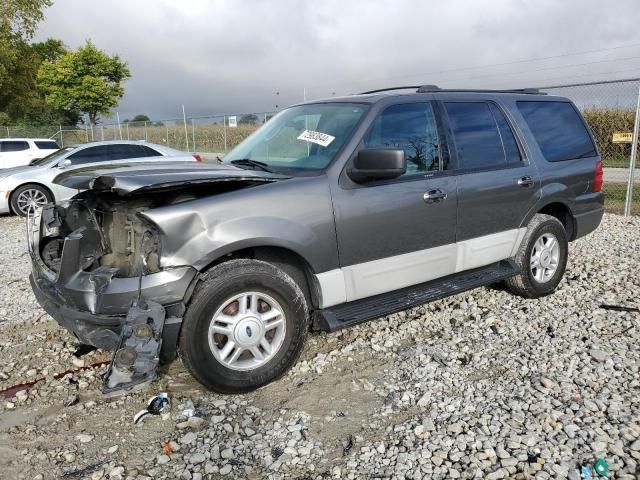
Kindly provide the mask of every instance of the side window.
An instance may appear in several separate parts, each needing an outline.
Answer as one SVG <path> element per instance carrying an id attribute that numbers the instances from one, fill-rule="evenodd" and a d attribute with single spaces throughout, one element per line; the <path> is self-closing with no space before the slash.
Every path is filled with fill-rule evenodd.
<path id="1" fill-rule="evenodd" d="M 15 152 L 28 150 L 29 146 L 28 142 L 24 141 L 2 141 L 0 144 L 0 151 L 4 153 L 9 152 Z"/>
<path id="2" fill-rule="evenodd" d="M 108 156 L 109 160 L 120 160 L 132 158 L 136 158 L 138 155 L 138 151 L 136 145 L 124 144 L 112 144 L 108 146 Z"/>
<path id="3" fill-rule="evenodd" d="M 517 164 L 521 163 L 522 159 L 518 145 L 513 132 L 503 112 L 493 103 L 488 103 L 498 126 L 505 153 L 507 164 Z"/>
<path id="4" fill-rule="evenodd" d="M 151 157 L 162 156 L 162 154 L 151 148 L 143 145 L 135 145 L 136 153 L 136 157 Z"/>
<path id="5" fill-rule="evenodd" d="M 51 150 L 56 150 L 60 148 L 57 143 L 58 142 L 52 141 L 35 141 L 35 145 L 36 145 L 38 149 Z"/>
<path id="6" fill-rule="evenodd" d="M 366 147 L 370 148 L 381 147 L 399 148 L 404 150 L 407 163 L 407 175 L 428 171 L 439 171 L 441 160 L 437 129 L 434 115 L 431 105 L 427 103 L 410 103 L 391 106 L 383 111 L 374 122 L 364 142 Z"/>
<path id="7" fill-rule="evenodd" d="M 496 121 L 488 103 L 484 102 L 445 102 L 445 107 L 453 134 L 459 164 L 459 168 L 468 169 L 499 167 L 506 166 L 505 153 Z"/>
<path id="8" fill-rule="evenodd" d="M 546 160 L 553 162 L 595 156 L 597 152 L 586 127 L 579 115 L 571 103 L 567 102 L 547 101 L 517 101 L 518 108 L 534 136 Z"/>
<path id="9" fill-rule="evenodd" d="M 108 147 L 104 145 L 102 146 L 98 146 L 86 148 L 78 151 L 69 156 L 68 159 L 71 160 L 72 165 L 78 165 L 105 161 L 109 159 L 107 153 Z"/>

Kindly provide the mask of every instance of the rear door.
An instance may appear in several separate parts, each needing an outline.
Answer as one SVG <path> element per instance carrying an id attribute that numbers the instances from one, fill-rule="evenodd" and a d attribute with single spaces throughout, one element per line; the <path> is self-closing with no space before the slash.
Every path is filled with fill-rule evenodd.
<path id="1" fill-rule="evenodd" d="M 27 165 L 33 157 L 30 148 L 29 142 L 25 140 L 2 140 L 0 143 L 0 168 L 10 168 L 25 165 Z"/>
<path id="2" fill-rule="evenodd" d="M 457 174 L 458 202 L 457 213 L 458 271 L 466 270 L 509 258 L 524 233 L 521 223 L 527 212 L 536 203 L 540 181 L 535 165 L 526 158 L 522 147 L 503 108 L 493 101 L 446 101 L 442 103 L 451 142 L 452 163 Z"/>
<path id="3" fill-rule="evenodd" d="M 456 179 L 442 171 L 443 147 L 432 104 L 428 102 L 399 104 L 388 106 L 379 114 L 356 151 L 366 148 L 402 148 L 407 160 L 407 172 L 399 178 L 366 184 L 354 184 L 343 171 L 339 186 L 332 191 L 340 262 L 345 282 L 346 302 L 424 282 L 453 272 L 456 260 L 455 234 L 456 228 Z M 424 199 L 429 192 L 444 194 L 440 199 Z"/>

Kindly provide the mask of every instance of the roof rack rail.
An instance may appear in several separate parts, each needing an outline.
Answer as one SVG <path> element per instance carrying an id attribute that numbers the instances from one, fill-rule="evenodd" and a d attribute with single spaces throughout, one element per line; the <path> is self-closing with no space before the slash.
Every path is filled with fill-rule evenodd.
<path id="1" fill-rule="evenodd" d="M 362 94 L 371 94 L 397 90 L 402 90 L 415 89 L 416 93 L 447 92 L 476 93 L 509 93 L 532 94 L 547 95 L 536 88 L 510 89 L 443 89 L 435 85 L 422 85 L 420 86 L 403 86 L 384 88 L 359 93 Z"/>

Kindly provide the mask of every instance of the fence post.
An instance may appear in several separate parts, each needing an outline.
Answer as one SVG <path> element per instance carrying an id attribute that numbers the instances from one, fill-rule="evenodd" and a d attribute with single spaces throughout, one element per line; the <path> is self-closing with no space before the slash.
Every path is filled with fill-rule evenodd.
<path id="1" fill-rule="evenodd" d="M 147 125 L 147 121 L 144 121 L 145 140 L 145 142 L 148 142 L 148 136 Z"/>
<path id="2" fill-rule="evenodd" d="M 129 122 L 126 123 L 127 138 L 128 142 L 130 140 L 129 123 Z"/>
<path id="3" fill-rule="evenodd" d="M 226 116 L 223 116 L 223 123 L 224 141 L 224 153 L 228 152 L 227 151 L 227 140 L 226 121 Z"/>
<path id="4" fill-rule="evenodd" d="M 629 217 L 631 214 L 631 207 L 633 198 L 634 176 L 636 166 L 636 162 L 638 142 L 638 138 L 640 126 L 640 88 L 639 86 L 634 125 L 633 137 L 629 171 L 628 183 L 627 188 L 624 215 Z"/>
<path id="5" fill-rule="evenodd" d="M 166 142 L 167 146 L 170 146 L 169 139 L 169 132 L 168 123 L 165 123 L 166 131 Z"/>
<path id="6" fill-rule="evenodd" d="M 104 130 L 103 125 L 100 125 L 101 134 L 101 138 L 103 142 L 104 140 Z"/>
<path id="7" fill-rule="evenodd" d="M 7 137 L 5 138 L 10 138 L 10 133 L 9 126 L 6 126 L 7 133 Z"/>
<path id="8" fill-rule="evenodd" d="M 91 140 L 92 142 L 95 141 L 94 138 L 94 127 L 95 126 L 91 125 Z"/>
<path id="9" fill-rule="evenodd" d="M 59 125 L 60 138 L 61 148 L 64 148 L 64 141 L 63 134 L 63 130 L 61 125 Z"/>
<path id="10" fill-rule="evenodd" d="M 183 119 L 184 128 L 185 136 L 186 147 L 186 151 L 189 151 L 189 147 L 188 134 L 186 120 L 186 115 L 184 105 L 182 105 Z"/>
<path id="11" fill-rule="evenodd" d="M 193 119 L 191 120 L 192 126 L 192 144 L 193 152 L 197 151 L 196 150 L 195 135 L 195 123 Z"/>
<path id="12" fill-rule="evenodd" d="M 87 144 L 89 142 L 89 138 L 88 129 L 89 128 L 85 127 L 86 140 Z"/>

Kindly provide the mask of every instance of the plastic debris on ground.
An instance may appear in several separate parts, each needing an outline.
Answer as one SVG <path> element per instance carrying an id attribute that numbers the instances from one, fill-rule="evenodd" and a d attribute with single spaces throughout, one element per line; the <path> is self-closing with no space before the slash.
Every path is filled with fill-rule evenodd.
<path id="1" fill-rule="evenodd" d="M 147 416 L 152 415 L 159 415 L 165 411 L 170 410 L 170 403 L 168 395 L 166 392 L 163 392 L 149 399 L 146 409 L 140 411 L 134 415 L 134 424 L 141 423 Z"/>

